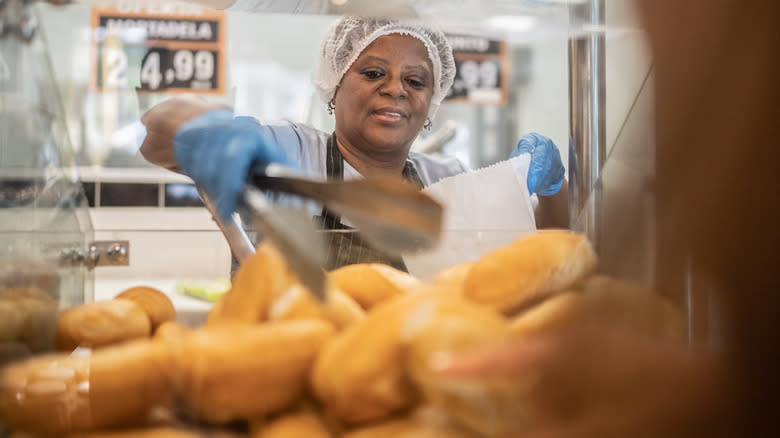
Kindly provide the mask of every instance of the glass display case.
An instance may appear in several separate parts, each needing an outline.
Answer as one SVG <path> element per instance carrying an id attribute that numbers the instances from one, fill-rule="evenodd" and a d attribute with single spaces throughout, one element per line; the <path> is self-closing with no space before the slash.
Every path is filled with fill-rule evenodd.
<path id="1" fill-rule="evenodd" d="M 500 61 L 502 100 L 490 103 L 461 95 L 445 100 L 431 132 L 423 132 L 415 145 L 420 150 L 456 156 L 475 169 L 504 159 L 522 134 L 531 131 L 543 132 L 558 144 L 569 173 L 572 227 L 587 233 L 597 246 L 613 249 L 626 243 L 626 234 L 615 232 L 616 209 L 599 204 L 623 198 L 618 192 L 641 183 L 651 188 L 653 138 L 652 134 L 650 65 L 642 37 L 627 2 L 618 0 L 578 1 L 457 2 L 397 0 L 378 10 L 368 2 L 263 2 L 255 11 L 222 13 L 224 70 L 224 86 L 206 97 L 235 106 L 237 112 L 264 118 L 283 118 L 302 121 L 327 131 L 333 124 L 318 101 L 310 81 L 320 36 L 339 13 L 381 13 L 437 24 L 454 37 L 477 36 L 506 45 Z M 15 215 L 2 222 L 6 259 L 56 260 L 58 254 L 78 258 L 93 238 L 90 216 L 112 233 L 112 223 L 130 223 L 121 217 L 175 217 L 158 223 L 178 222 L 188 232 L 187 222 L 207 223 L 200 212 L 194 220 L 184 210 L 203 210 L 186 178 L 149 165 L 136 151 L 144 133 L 139 118 L 145 109 L 181 90 L 165 89 L 150 93 L 142 74 L 147 45 L 136 46 L 133 31 L 111 36 L 101 28 L 93 7 L 118 8 L 131 15 L 141 10 L 202 14 L 184 6 L 151 5 L 144 2 L 101 1 L 59 7 L 39 4 L 41 24 L 24 24 L 37 30 L 27 39 L 6 24 L 3 41 L 3 116 L 4 132 L 1 162 L 4 214 Z M 619 266 L 628 259 L 616 256 L 614 270 L 607 256 L 605 268 L 652 287 L 651 222 L 645 223 L 628 234 L 642 244 L 642 268 Z M 90 297 L 90 274 L 81 267 L 64 268 L 57 262 L 63 287 L 79 292 L 66 292 L 64 302 L 75 303 Z M 455 81 L 474 95 L 485 94 L 486 85 L 460 71 Z M 628 155 L 639 172 L 601 172 L 611 160 L 617 164 Z M 109 65 L 114 57 L 125 60 L 125 70 L 112 74 Z M 157 230 L 169 240 L 175 226 Z M 643 151 L 641 156 L 623 153 L 628 147 Z M 58 36 L 47 41 L 43 37 L 44 29 Z M 116 87 L 107 85 L 113 74 Z M 181 202 L 175 195 L 189 193 Z M 79 66 L 98 63 L 86 69 Z"/>
<path id="2" fill-rule="evenodd" d="M 213 48 L 225 65 L 207 71 L 221 73 L 224 84 L 201 96 L 233 106 L 237 113 L 268 119 L 290 119 L 330 132 L 334 124 L 312 86 L 320 38 L 340 14 L 384 14 L 430 23 L 443 28 L 460 49 L 458 91 L 444 101 L 430 131 L 422 131 L 413 149 L 454 156 L 475 169 L 506 159 L 520 137 L 529 132 L 541 132 L 557 144 L 568 172 L 572 228 L 588 233 L 595 245 L 610 249 L 642 243 L 642 266 L 626 270 L 624 256 L 605 257 L 604 270 L 652 287 L 652 221 L 624 233 L 613 232 L 615 221 L 624 223 L 612 201 L 628 199 L 619 192 L 640 183 L 649 188 L 647 174 L 652 174 L 652 104 L 649 54 L 630 2 L 623 0 L 422 1 L 398 0 L 383 3 L 380 9 L 373 1 L 306 1 L 248 2 L 255 10 L 216 12 L 225 37 Z M 137 153 L 144 131 L 138 119 L 151 105 L 182 92 L 199 92 L 152 83 L 154 53 L 162 53 L 158 43 L 133 30 L 133 22 L 165 14 L 185 19 L 209 20 L 214 11 L 194 6 L 233 3 L 208 1 L 155 3 L 141 0 L 124 2 L 106 1 L 77 2 L 64 8 L 40 4 L 42 26 L 59 37 L 48 41 L 56 82 L 64 99 L 64 117 L 98 237 L 131 239 L 137 255 L 129 270 L 106 270 L 97 277 L 122 277 L 122 285 L 152 281 L 167 285 L 199 275 L 228 277 L 229 263 L 214 260 L 213 253 L 227 258 L 226 246 L 216 227 L 209 220 L 186 177 L 150 165 Z M 644 153 L 631 158 L 643 171 L 601 172 L 613 160 L 618 165 L 629 136 L 632 147 Z M 500 55 L 468 53 L 468 43 L 490 41 L 501 45 Z M 110 35 L 108 20 L 124 17 L 121 33 Z M 177 255 L 160 260 L 159 243 L 175 249 Z M 497 80 L 489 80 L 488 59 L 499 63 Z M 484 99 L 499 92 L 500 100 Z M 182 52 L 180 44 L 170 50 Z"/>

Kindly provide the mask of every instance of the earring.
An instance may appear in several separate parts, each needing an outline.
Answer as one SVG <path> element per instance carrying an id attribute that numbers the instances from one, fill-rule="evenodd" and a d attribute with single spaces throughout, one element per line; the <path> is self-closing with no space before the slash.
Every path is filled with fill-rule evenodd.
<path id="1" fill-rule="evenodd" d="M 429 131 L 430 131 L 432 126 L 432 120 L 431 122 L 430 118 L 426 118 L 426 120 L 423 126 L 423 128 Z"/>
<path id="2" fill-rule="evenodd" d="M 333 101 L 334 100 L 332 100 L 328 102 L 327 106 L 327 110 L 329 114 L 329 115 L 333 115 L 335 109 L 335 105 Z"/>

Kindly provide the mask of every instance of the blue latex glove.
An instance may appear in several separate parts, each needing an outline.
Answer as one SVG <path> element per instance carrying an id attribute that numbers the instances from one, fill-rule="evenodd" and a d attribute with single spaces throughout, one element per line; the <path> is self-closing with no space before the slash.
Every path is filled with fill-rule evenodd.
<path id="1" fill-rule="evenodd" d="M 251 166 L 278 162 L 288 164 L 282 148 L 266 130 L 252 117 L 233 117 L 233 111 L 226 109 L 208 111 L 180 126 L 174 137 L 175 155 L 182 172 L 191 177 L 198 187 L 202 188 L 215 205 L 217 212 L 221 219 L 227 220 L 238 207 Z"/>
<path id="2" fill-rule="evenodd" d="M 541 196 L 548 196 L 556 194 L 561 188 L 564 179 L 565 171 L 558 148 L 551 139 L 536 133 L 530 133 L 523 136 L 519 141 L 514 151 L 510 154 L 510 158 L 526 153 L 530 154 L 531 158 L 527 178 L 527 183 L 530 195 L 535 193 Z"/>

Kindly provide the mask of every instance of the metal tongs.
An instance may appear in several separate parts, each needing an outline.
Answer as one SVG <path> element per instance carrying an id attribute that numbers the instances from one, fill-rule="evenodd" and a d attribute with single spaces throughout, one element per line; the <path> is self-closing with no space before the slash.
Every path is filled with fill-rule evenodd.
<path id="1" fill-rule="evenodd" d="M 270 164 L 263 169 L 257 168 L 250 173 L 251 184 L 263 190 L 293 194 L 320 202 L 333 212 L 346 217 L 360 232 L 365 240 L 377 249 L 392 255 L 432 248 L 437 243 L 440 236 L 443 209 L 440 204 L 410 184 L 401 183 L 395 179 L 374 177 L 344 181 L 329 180 L 323 181 L 304 176 L 293 170 L 277 164 Z"/>
<path id="2" fill-rule="evenodd" d="M 431 248 L 439 241 L 443 211 L 441 205 L 412 186 L 395 180 L 374 177 L 347 181 L 325 181 L 307 177 L 281 165 L 271 164 L 265 167 L 253 169 L 244 191 L 243 200 L 252 217 L 255 228 L 277 246 L 301 281 L 321 303 L 325 298 L 325 274 L 322 268 L 326 254 L 324 241 L 307 212 L 271 203 L 260 190 L 288 193 L 317 201 L 332 211 L 349 219 L 365 240 L 374 247 L 391 255 Z M 203 191 L 199 190 L 202 198 L 227 240 L 233 253 L 240 262 L 254 252 L 254 246 L 241 227 L 240 217 L 236 214 L 227 223 L 220 220 L 213 205 Z"/>

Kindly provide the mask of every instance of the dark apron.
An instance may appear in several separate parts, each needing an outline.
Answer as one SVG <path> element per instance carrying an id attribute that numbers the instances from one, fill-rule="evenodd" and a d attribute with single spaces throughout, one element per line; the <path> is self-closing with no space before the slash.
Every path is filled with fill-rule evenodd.
<path id="1" fill-rule="evenodd" d="M 347 265 L 361 263 L 383 263 L 403 271 L 408 271 L 402 258 L 386 254 L 372 247 L 364 241 L 357 230 L 341 223 L 341 217 L 323 207 L 321 215 L 313 217 L 315 221 L 326 234 L 326 240 L 327 256 L 324 268 L 329 271 Z M 336 143 L 335 133 L 328 138 L 326 153 L 326 170 L 328 179 L 337 180 L 343 180 L 344 174 L 343 157 Z M 403 178 L 423 189 L 423 184 L 411 161 L 407 160 L 402 171 Z"/>

